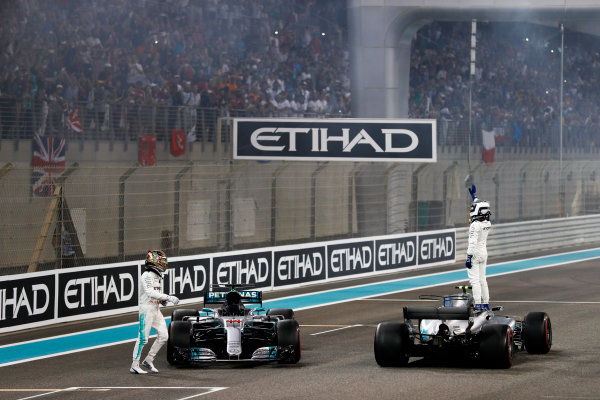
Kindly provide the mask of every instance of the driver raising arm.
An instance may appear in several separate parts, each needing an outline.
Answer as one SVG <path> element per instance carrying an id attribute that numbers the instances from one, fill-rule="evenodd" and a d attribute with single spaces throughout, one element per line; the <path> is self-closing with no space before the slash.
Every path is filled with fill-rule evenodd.
<path id="1" fill-rule="evenodd" d="M 179 304 L 179 298 L 162 293 L 162 276 L 167 268 L 167 258 L 164 252 L 159 250 L 150 250 L 147 254 L 145 264 L 145 270 L 140 277 L 139 302 L 139 326 L 138 335 L 133 352 L 133 361 L 130 368 L 130 373 L 141 374 L 148 373 L 140 367 L 140 359 L 143 347 L 147 343 L 151 328 L 155 329 L 157 333 L 157 337 L 150 349 L 142 365 L 151 371 L 157 373 L 158 371 L 153 364 L 154 359 L 159 350 L 168 339 L 168 334 L 166 324 L 163 316 L 159 308 L 159 304 L 164 304 L 169 301 L 174 305 Z"/>
<path id="2" fill-rule="evenodd" d="M 488 234 L 491 228 L 490 216 L 491 212 L 489 202 L 477 199 L 475 184 L 469 190 L 472 197 L 472 203 L 470 207 L 470 222 L 466 266 L 469 279 L 473 292 L 473 296 L 476 308 L 480 310 L 489 310 L 489 292 L 486 278 L 487 256 L 487 240 Z"/>

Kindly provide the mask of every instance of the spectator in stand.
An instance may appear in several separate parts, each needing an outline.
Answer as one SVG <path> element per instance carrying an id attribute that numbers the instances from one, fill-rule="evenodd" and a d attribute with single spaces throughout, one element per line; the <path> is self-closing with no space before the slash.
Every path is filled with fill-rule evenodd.
<path id="1" fill-rule="evenodd" d="M 9 116 L 19 114 L 23 136 L 30 137 L 35 125 L 46 123 L 46 129 L 62 135 L 56 111 L 66 103 L 84 102 L 78 106 L 85 130 L 96 132 L 118 129 L 128 121 L 133 130 L 140 128 L 130 124 L 139 117 L 145 121 L 153 115 L 148 106 L 154 104 L 183 105 L 181 83 L 188 81 L 192 87 L 200 85 L 196 95 L 204 91 L 208 94 L 202 106 L 216 107 L 226 114 L 237 108 L 258 115 L 269 112 L 267 106 L 280 92 L 295 93 L 304 81 L 311 85 L 300 89 L 304 98 L 303 105 L 307 104 L 314 84 L 321 90 L 331 85 L 333 80 L 344 82 L 342 98 L 350 99 L 348 57 L 339 57 L 339 50 L 347 47 L 343 40 L 346 23 L 344 14 L 345 2 L 334 2 L 263 0 L 242 3 L 229 0 L 200 2 L 147 2 L 144 6 L 123 0 L 108 0 L 95 4 L 67 2 L 16 2 L 6 6 L 0 16 L 0 97 L 2 105 L 2 135 L 8 134 L 11 124 Z M 180 122 L 169 113 L 169 127 L 190 122 L 187 117 Z M 326 19 L 332 31 L 323 35 L 318 23 Z M 341 112 L 348 116 L 350 101 L 338 102 Z M 43 101 L 48 103 L 48 118 L 40 118 Z M 104 86 L 104 98 L 99 102 L 100 85 Z M 168 81 L 168 95 L 159 90 Z M 266 78 L 269 86 L 255 86 Z M 220 90 L 221 84 L 229 90 Z"/>

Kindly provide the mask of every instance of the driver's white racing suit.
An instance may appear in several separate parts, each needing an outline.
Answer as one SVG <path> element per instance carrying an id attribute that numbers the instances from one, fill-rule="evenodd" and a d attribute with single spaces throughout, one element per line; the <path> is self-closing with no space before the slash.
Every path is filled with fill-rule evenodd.
<path id="1" fill-rule="evenodd" d="M 138 334 L 133 353 L 133 360 L 131 372 L 138 373 L 145 373 L 139 370 L 139 362 L 143 346 L 147 343 L 151 328 L 155 329 L 157 333 L 157 337 L 150 349 L 144 363 L 145 366 L 149 368 L 154 372 L 159 372 L 153 368 L 153 360 L 160 349 L 168 339 L 168 334 L 165 320 L 159 308 L 161 303 L 167 301 L 177 304 L 178 298 L 163 293 L 161 288 L 162 276 L 151 270 L 147 269 L 140 277 L 139 304 L 139 325 Z"/>
<path id="2" fill-rule="evenodd" d="M 469 233 L 467 255 L 472 255 L 472 267 L 467 269 L 470 285 L 472 286 L 473 296 L 475 304 L 489 304 L 489 292 L 486 278 L 487 256 L 487 240 L 488 234 L 491 228 L 491 222 L 487 220 L 481 221 L 476 220 L 470 224 Z"/>

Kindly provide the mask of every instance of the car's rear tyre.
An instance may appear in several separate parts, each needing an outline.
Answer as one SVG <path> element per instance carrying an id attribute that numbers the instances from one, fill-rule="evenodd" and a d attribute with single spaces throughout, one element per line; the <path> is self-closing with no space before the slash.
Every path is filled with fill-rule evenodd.
<path id="1" fill-rule="evenodd" d="M 504 369 L 509 368 L 513 365 L 515 352 L 513 332 L 510 326 L 499 324 L 483 325 L 480 334 L 481 339 L 480 342 L 479 353 L 481 360 L 486 367 L 493 368 Z"/>
<path id="2" fill-rule="evenodd" d="M 199 315 L 198 311 L 194 309 L 174 309 L 172 313 L 171 321 L 182 321 L 184 317 L 195 317 Z"/>
<path id="3" fill-rule="evenodd" d="M 377 327 L 374 342 L 374 353 L 377 364 L 383 367 L 407 366 L 410 356 L 410 349 L 412 345 L 410 338 L 408 327 L 405 323 L 389 322 L 382 322 Z"/>
<path id="4" fill-rule="evenodd" d="M 293 319 L 294 319 L 294 312 L 292 309 L 282 308 L 276 308 L 272 309 L 268 309 L 266 313 L 266 315 L 279 315 L 283 316 L 284 320 Z"/>
<path id="5" fill-rule="evenodd" d="M 277 345 L 281 348 L 287 348 L 292 347 L 293 352 L 290 357 L 287 357 L 280 360 L 280 363 L 293 364 L 299 362 L 301 355 L 300 333 L 298 321 L 292 319 L 278 320 L 277 327 L 277 338 L 278 342 Z"/>
<path id="6" fill-rule="evenodd" d="M 522 330 L 522 337 L 523 343 L 528 353 L 533 354 L 545 354 L 549 352 L 552 346 L 552 328 L 549 316 L 544 312 L 530 312 L 524 318 Z"/>

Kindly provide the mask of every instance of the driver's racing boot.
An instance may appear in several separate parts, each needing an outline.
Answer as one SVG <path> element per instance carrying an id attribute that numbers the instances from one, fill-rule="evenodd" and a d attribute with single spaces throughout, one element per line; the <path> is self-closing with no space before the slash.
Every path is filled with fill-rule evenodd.
<path id="1" fill-rule="evenodd" d="M 133 362 L 130 368 L 130 372 L 136 374 L 147 374 L 147 372 L 142 369 L 139 365 L 139 361 L 133 361 Z"/>
<path id="2" fill-rule="evenodd" d="M 142 362 L 142 366 L 149 369 L 150 371 L 154 373 L 158 373 L 159 372 L 155 367 L 152 362 L 152 361 L 145 360 Z"/>

